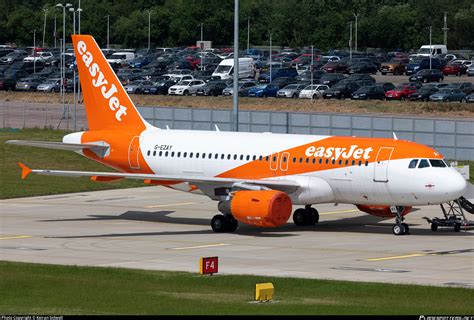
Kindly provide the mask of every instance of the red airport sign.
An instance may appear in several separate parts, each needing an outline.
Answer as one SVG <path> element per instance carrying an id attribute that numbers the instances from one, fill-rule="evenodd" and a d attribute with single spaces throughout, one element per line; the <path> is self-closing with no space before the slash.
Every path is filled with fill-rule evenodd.
<path id="1" fill-rule="evenodd" d="M 200 260 L 200 273 L 201 275 L 218 273 L 218 257 L 201 257 Z"/>

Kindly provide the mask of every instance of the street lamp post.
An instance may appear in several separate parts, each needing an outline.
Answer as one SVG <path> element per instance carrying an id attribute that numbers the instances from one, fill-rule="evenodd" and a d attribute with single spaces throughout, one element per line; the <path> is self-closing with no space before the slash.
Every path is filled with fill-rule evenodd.
<path id="1" fill-rule="evenodd" d="M 76 119 L 77 109 L 76 82 L 76 72 L 74 64 L 73 65 L 73 94 L 74 108 L 74 112 L 73 116 L 74 120 L 74 131 L 76 131 Z M 73 34 L 76 34 L 76 25 L 75 14 L 76 12 L 74 8 L 69 8 L 69 11 L 72 12 L 73 16 Z"/>
<path id="2" fill-rule="evenodd" d="M 352 61 L 352 20 L 350 23 L 350 34 L 349 43 L 350 57 L 350 61 Z"/>
<path id="3" fill-rule="evenodd" d="M 248 17 L 247 33 L 247 54 L 249 54 L 249 43 L 250 27 L 250 17 Z"/>
<path id="4" fill-rule="evenodd" d="M 43 9 L 45 15 L 44 16 L 44 20 L 43 37 L 42 46 L 44 49 L 45 45 L 45 39 L 46 25 L 46 21 L 48 9 L 46 8 Z"/>
<path id="5" fill-rule="evenodd" d="M 311 76 L 310 74 L 311 80 L 311 90 L 313 90 L 313 79 L 314 61 L 314 47 L 315 46 L 311 45 L 311 61 L 310 68 Z M 311 96 L 311 103 L 313 103 L 313 93 Z"/>
<path id="6" fill-rule="evenodd" d="M 33 67 L 34 75 L 36 72 L 36 29 L 34 29 L 33 42 Z"/>
<path id="7" fill-rule="evenodd" d="M 269 81 L 271 84 L 272 80 L 272 35 L 270 32 L 269 37 L 270 52 L 269 55 L 269 64 L 270 76 Z"/>
<path id="8" fill-rule="evenodd" d="M 81 5 L 81 0 L 78 0 L 78 10 L 77 8 L 78 16 L 78 34 L 81 34 L 81 14 L 82 10 Z"/>
<path id="9" fill-rule="evenodd" d="M 359 51 L 358 50 L 358 16 L 360 15 L 359 13 L 357 14 L 353 13 L 353 15 L 355 18 L 355 52 Z"/>
<path id="10" fill-rule="evenodd" d="M 54 19 L 54 47 L 57 48 L 57 29 L 56 18 L 57 18 L 55 14 Z"/>
<path id="11" fill-rule="evenodd" d="M 110 15 L 105 16 L 107 17 L 107 49 L 109 49 L 109 36 L 110 28 L 109 30 Z"/>
<path id="12" fill-rule="evenodd" d="M 151 34 L 151 10 L 147 10 L 148 16 L 148 53 L 150 50 Z"/>
<path id="13" fill-rule="evenodd" d="M 233 124 L 233 129 L 235 132 L 239 131 L 238 124 L 239 123 L 238 118 L 238 94 L 239 86 L 238 88 L 239 72 L 239 0 L 234 0 L 234 57 L 233 80 L 233 111 L 232 116 Z"/>
<path id="14" fill-rule="evenodd" d="M 432 68 L 432 26 L 429 26 L 429 35 L 430 51 L 430 71 Z"/>
<path id="15" fill-rule="evenodd" d="M 204 48 L 203 41 L 203 23 L 200 23 L 201 31 L 200 44 L 201 54 L 200 69 L 202 72 L 203 68 L 203 46 Z"/>
<path id="16" fill-rule="evenodd" d="M 63 119 L 66 113 L 65 104 L 65 80 L 66 76 L 65 69 L 65 56 L 64 58 L 65 52 L 65 32 L 66 28 L 65 23 L 66 8 L 72 7 L 72 4 L 68 3 L 67 2 L 64 6 L 62 3 L 59 3 L 55 6 L 63 9 L 63 37 L 62 41 L 61 60 L 61 91 L 62 95 L 63 111 Z"/>

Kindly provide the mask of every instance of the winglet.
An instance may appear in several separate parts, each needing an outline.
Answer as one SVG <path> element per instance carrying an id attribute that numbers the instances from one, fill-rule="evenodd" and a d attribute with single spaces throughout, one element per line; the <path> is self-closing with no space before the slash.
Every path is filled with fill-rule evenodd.
<path id="1" fill-rule="evenodd" d="M 20 162 L 17 163 L 22 170 L 22 174 L 21 176 L 23 180 L 27 178 L 26 177 L 33 171 L 31 169 L 22 163 Z"/>

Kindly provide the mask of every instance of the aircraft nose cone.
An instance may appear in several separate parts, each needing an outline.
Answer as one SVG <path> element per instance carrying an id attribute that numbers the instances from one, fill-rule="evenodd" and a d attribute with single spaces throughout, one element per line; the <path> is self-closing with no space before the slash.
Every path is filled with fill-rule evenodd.
<path id="1" fill-rule="evenodd" d="M 449 180 L 446 181 L 448 186 L 449 192 L 449 194 L 454 198 L 452 199 L 456 199 L 462 196 L 465 192 L 467 187 L 467 183 L 465 179 L 457 172 L 452 172 L 454 173 L 449 176 Z"/>

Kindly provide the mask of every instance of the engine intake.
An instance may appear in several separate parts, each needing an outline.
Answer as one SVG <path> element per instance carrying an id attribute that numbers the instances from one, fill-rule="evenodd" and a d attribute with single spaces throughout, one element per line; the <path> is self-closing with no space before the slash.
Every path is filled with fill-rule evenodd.
<path id="1" fill-rule="evenodd" d="M 244 223 L 261 227 L 277 227 L 286 223 L 291 216 L 292 208 L 292 202 L 289 196 L 284 192 L 273 190 L 261 190 L 259 191 L 238 191 L 234 193 L 231 200 L 220 204 L 218 208 L 230 206 L 229 210 L 236 220 Z"/>

